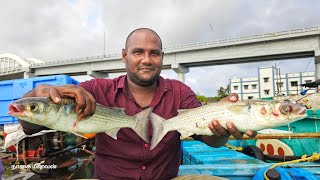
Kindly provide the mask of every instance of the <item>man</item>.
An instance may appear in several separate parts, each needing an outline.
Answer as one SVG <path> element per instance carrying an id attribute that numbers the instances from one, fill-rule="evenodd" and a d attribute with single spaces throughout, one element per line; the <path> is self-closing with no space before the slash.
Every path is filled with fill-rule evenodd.
<path id="1" fill-rule="evenodd" d="M 167 119 L 177 115 L 177 110 L 194 108 L 200 106 L 193 91 L 187 86 L 178 81 L 174 80 L 165 79 L 159 76 L 161 71 L 163 60 L 162 43 L 160 38 L 157 33 L 150 29 L 144 28 L 140 28 L 130 33 L 126 40 L 125 49 L 122 50 L 122 60 L 126 67 L 127 75 L 112 79 L 96 79 L 84 82 L 78 86 L 72 85 L 56 86 L 40 85 L 24 96 L 44 96 L 51 97 L 56 103 L 60 102 L 60 97 L 67 96 L 75 98 L 77 102 L 76 110 L 79 112 L 79 120 L 94 113 L 96 102 L 108 107 L 117 107 L 124 108 L 127 115 L 134 115 L 146 108 L 153 107 L 153 112 Z M 118 140 L 113 139 L 104 133 L 97 134 L 96 139 L 95 178 L 103 179 L 171 179 L 177 176 L 180 159 L 181 148 L 180 143 L 180 134 L 177 132 L 169 132 L 159 144 L 151 151 L 149 149 L 149 144 L 143 140 L 132 130 L 128 128 L 123 128 L 117 133 Z M 242 138 L 242 132 L 241 134 L 231 122 L 227 124 L 228 130 L 222 128 L 218 121 L 214 120 L 209 125 L 209 127 L 215 135 L 213 136 L 193 136 L 195 139 L 200 140 L 211 146 L 216 147 L 224 145 L 231 134 L 238 138 Z M 41 129 L 33 125 L 23 123 L 25 132 L 32 133 Z M 151 124 L 149 122 L 149 138 L 151 138 L 152 130 Z M 237 96 L 235 95 L 228 98 L 232 101 L 237 101 Z M 248 136 L 254 136 L 256 132 L 248 131 Z"/>

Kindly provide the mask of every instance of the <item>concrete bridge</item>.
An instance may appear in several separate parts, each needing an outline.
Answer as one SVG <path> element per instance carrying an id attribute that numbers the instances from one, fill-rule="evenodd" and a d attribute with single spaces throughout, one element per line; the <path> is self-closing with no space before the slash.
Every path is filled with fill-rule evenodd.
<path id="1" fill-rule="evenodd" d="M 242 63 L 277 60 L 284 60 L 292 58 L 315 57 L 316 76 L 320 79 L 320 25 L 317 26 L 271 33 L 253 35 L 236 38 L 188 44 L 184 44 L 176 46 L 164 48 L 165 55 L 163 65 L 163 69 L 173 69 L 178 75 L 180 81 L 184 82 L 184 74 L 188 72 L 190 67 L 194 67 L 216 65 Z M 97 56 L 39 63 L 31 63 L 28 65 L 18 65 L 9 67 L 0 65 L 0 80 L 20 78 L 26 78 L 34 76 L 40 76 L 61 74 L 74 75 L 82 75 L 86 74 L 95 77 L 108 77 L 108 73 L 121 72 L 125 72 L 125 65 L 122 63 L 120 54 L 112 54 L 114 55 Z M 1 64 L 4 56 L 0 56 Z M 11 57 L 10 61 L 17 61 Z"/>

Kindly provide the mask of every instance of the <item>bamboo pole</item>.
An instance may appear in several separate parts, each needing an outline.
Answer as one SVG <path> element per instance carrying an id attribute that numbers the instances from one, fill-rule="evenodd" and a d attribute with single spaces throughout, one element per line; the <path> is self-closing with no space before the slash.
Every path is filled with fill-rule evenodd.
<path id="1" fill-rule="evenodd" d="M 272 134 L 257 134 L 257 136 L 253 138 L 250 137 L 246 135 L 243 136 L 242 139 L 276 139 L 295 139 L 312 138 L 320 138 L 320 133 L 274 133 Z M 230 136 L 229 140 L 234 140 L 236 139 L 232 136 Z"/>
<path id="2" fill-rule="evenodd" d="M 244 140 L 249 140 L 266 139 L 295 139 L 312 138 L 320 138 L 320 133 L 273 133 L 271 134 L 258 134 L 253 138 L 250 137 L 245 134 L 242 138 Z M 236 138 L 230 135 L 229 140 L 236 140 Z M 182 139 L 184 140 L 194 140 L 190 137 L 186 138 Z"/>

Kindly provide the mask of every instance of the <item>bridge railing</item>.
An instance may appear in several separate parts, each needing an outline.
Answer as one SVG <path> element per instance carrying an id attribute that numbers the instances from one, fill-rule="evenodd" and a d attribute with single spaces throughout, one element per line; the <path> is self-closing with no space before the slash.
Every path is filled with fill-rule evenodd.
<path id="1" fill-rule="evenodd" d="M 85 62 L 89 60 L 99 60 L 109 58 L 120 57 L 120 54 L 107 54 L 105 55 L 96 56 L 92 56 L 77 58 L 67 59 L 63 60 L 49 61 L 42 63 L 40 63 L 32 64 L 31 67 L 35 67 L 48 65 L 63 64 L 71 64 L 77 62 L 78 64 L 79 60 L 81 62 Z"/>
<path id="2" fill-rule="evenodd" d="M 297 34 L 301 33 L 312 32 L 320 31 L 320 25 L 317 26 L 294 29 L 285 31 L 281 31 L 277 32 L 260 34 L 255 34 L 247 36 L 243 36 L 235 38 L 225 39 L 221 39 L 205 42 L 201 42 L 185 44 L 177 45 L 172 46 L 164 48 L 164 51 L 167 52 L 184 49 L 203 47 L 209 46 L 212 45 L 218 45 L 222 44 L 239 42 L 244 41 L 253 40 L 257 40 L 265 38 L 276 37 L 293 34 Z M 49 61 L 42 63 L 40 63 L 30 64 L 30 67 L 36 67 L 50 65 L 67 64 L 71 64 L 77 62 L 77 63 L 81 62 L 85 62 L 89 60 L 94 60 L 98 61 L 104 59 L 121 57 L 121 55 L 119 54 L 105 54 L 107 55 L 93 56 L 85 57 L 68 59 L 62 60 L 53 61 Z M 0 74 L 4 72 L 5 72 L 9 71 L 5 69 L 0 69 Z M 18 66 L 17 70 L 21 70 L 20 66 L 19 68 Z M 10 72 L 15 70 L 16 69 L 11 69 Z"/>
<path id="3" fill-rule="evenodd" d="M 304 28 L 301 28 L 284 31 L 273 32 L 273 33 L 256 34 L 234 38 L 225 39 L 221 39 L 205 42 L 201 42 L 186 44 L 179 45 L 175 45 L 168 47 L 164 48 L 164 51 L 171 51 L 190 48 L 196 47 L 200 47 L 212 45 L 218 45 L 228 43 L 240 42 L 242 41 L 255 40 L 273 37 L 277 37 L 285 35 L 296 34 L 300 33 L 313 32 L 320 31 L 320 25 L 316 26 Z"/>
<path id="4" fill-rule="evenodd" d="M 295 29 L 285 31 L 281 31 L 277 32 L 260 34 L 256 34 L 234 38 L 226 39 L 221 39 L 205 42 L 201 42 L 185 44 L 177 45 L 172 46 L 164 48 L 164 51 L 172 51 L 182 49 L 186 49 L 190 48 L 207 46 L 212 45 L 217 45 L 221 44 L 238 42 L 252 40 L 256 40 L 270 37 L 274 37 L 293 34 L 309 32 L 318 31 L 320 31 L 320 25 L 311 27 Z M 121 57 L 121 55 L 119 54 L 106 54 L 108 55 L 97 56 L 93 56 L 80 58 L 61 60 L 45 62 L 45 63 L 31 65 L 31 67 L 43 66 L 44 65 L 63 64 L 67 64 L 75 62 L 83 61 L 84 62 L 88 60 L 99 60 L 107 58 Z"/>
<path id="5" fill-rule="evenodd" d="M 15 67 L 11 67 L 1 68 L 0 70 L 0 74 L 7 74 L 12 72 L 16 72 L 22 70 L 22 66 L 19 66 Z"/>

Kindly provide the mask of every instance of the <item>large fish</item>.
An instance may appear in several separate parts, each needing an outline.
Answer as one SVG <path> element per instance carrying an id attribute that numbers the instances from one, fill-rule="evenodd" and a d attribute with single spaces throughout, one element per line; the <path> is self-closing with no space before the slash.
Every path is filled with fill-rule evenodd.
<path id="1" fill-rule="evenodd" d="M 153 134 L 150 149 L 152 149 L 160 142 L 167 132 L 176 130 L 181 134 L 181 138 L 184 138 L 194 134 L 201 135 L 213 135 L 212 131 L 208 128 L 208 124 L 214 119 L 218 120 L 221 125 L 226 129 L 226 122 L 233 122 L 236 127 L 242 132 L 249 130 L 258 131 L 267 128 L 272 128 L 290 123 L 302 119 L 306 117 L 306 107 L 286 101 L 279 102 L 279 101 L 240 101 L 235 103 L 225 102 L 214 103 L 202 106 L 197 108 L 180 111 L 178 115 L 170 119 L 166 120 L 156 114 L 152 113 L 150 118 L 153 126 Z"/>
<path id="2" fill-rule="evenodd" d="M 47 127 L 51 129 L 73 133 L 81 136 L 81 134 L 98 133 L 104 132 L 113 138 L 117 140 L 117 133 L 122 128 L 132 128 L 141 138 L 147 142 L 149 142 L 147 129 L 148 125 L 149 117 L 152 111 L 152 107 L 142 111 L 134 116 L 129 116 L 124 113 L 123 109 L 109 108 L 104 107 L 101 105 L 97 104 L 95 113 L 91 117 L 86 117 L 80 121 L 77 120 L 77 114 L 75 111 L 76 103 L 74 99 L 62 98 L 61 103 L 55 104 L 50 98 L 42 97 L 29 97 L 16 100 L 9 105 L 9 110 L 8 114 L 22 120 L 39 125 Z"/>

